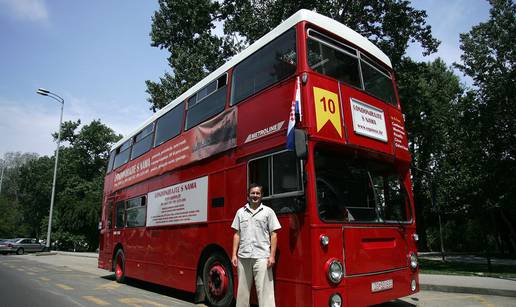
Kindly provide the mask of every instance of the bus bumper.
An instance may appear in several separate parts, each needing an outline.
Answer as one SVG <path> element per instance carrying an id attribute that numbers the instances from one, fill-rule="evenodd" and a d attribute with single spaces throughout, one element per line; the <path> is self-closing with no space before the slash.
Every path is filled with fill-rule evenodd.
<path id="1" fill-rule="evenodd" d="M 386 302 L 413 294 L 419 291 L 419 282 L 418 273 L 407 268 L 400 270 L 387 273 L 383 272 L 378 274 L 361 276 L 355 276 L 345 277 L 337 287 L 326 289 L 317 289 L 313 291 L 313 306 L 330 306 L 332 295 L 339 295 L 342 299 L 342 306 L 368 306 Z M 415 283 L 415 289 L 412 288 Z"/>

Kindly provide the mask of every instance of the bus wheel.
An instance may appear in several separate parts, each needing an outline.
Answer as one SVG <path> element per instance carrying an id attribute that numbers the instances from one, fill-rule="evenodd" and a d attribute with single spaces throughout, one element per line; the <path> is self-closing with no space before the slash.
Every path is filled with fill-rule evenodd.
<path id="1" fill-rule="evenodd" d="M 124 253 L 122 249 L 119 249 L 116 254 L 115 258 L 115 262 L 114 266 L 115 270 L 115 277 L 117 282 L 122 284 L 125 280 L 125 258 Z"/>
<path id="2" fill-rule="evenodd" d="M 203 268 L 203 279 L 205 292 L 207 300 L 210 306 L 219 307 L 230 306 L 233 301 L 234 296 L 233 285 L 233 278 L 228 260 L 220 254 L 214 254 L 207 259 Z"/>

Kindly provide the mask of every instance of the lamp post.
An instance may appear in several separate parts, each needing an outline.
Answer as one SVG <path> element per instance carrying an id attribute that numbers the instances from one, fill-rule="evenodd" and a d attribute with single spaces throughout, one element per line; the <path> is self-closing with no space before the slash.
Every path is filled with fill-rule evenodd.
<path id="1" fill-rule="evenodd" d="M 61 132 L 62 121 L 64 104 L 64 99 L 58 95 L 52 92 L 42 88 L 39 88 L 36 93 L 45 96 L 47 96 L 57 101 L 61 104 L 61 110 L 58 131 L 57 147 L 56 152 L 55 162 L 53 178 L 52 190 L 50 207 L 49 216 L 47 236 L 46 245 L 46 249 L 50 252 L 51 233 L 52 217 L 53 209 L 55 194 L 55 190 L 57 173 L 57 169 L 59 152 Z"/>
<path id="2" fill-rule="evenodd" d="M 4 171 L 6 166 L 6 161 L 4 160 L 2 160 L 2 167 L 0 177 L 0 193 L 1 195 L 2 188 L 2 184 L 4 175 Z"/>

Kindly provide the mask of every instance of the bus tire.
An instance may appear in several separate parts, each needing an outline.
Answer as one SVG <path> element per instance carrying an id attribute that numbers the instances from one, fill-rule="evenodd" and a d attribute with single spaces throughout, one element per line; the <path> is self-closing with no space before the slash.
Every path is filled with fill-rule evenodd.
<path id="1" fill-rule="evenodd" d="M 215 253 L 208 258 L 204 264 L 202 274 L 205 294 L 209 306 L 216 307 L 222 307 L 231 306 L 234 300 L 234 296 L 233 277 L 230 264 L 226 257 L 225 257 L 219 253 Z"/>
<path id="2" fill-rule="evenodd" d="M 125 257 L 124 253 L 122 249 L 119 249 L 116 253 L 114 260 L 114 264 L 115 278 L 118 283 L 124 283 L 125 279 Z"/>

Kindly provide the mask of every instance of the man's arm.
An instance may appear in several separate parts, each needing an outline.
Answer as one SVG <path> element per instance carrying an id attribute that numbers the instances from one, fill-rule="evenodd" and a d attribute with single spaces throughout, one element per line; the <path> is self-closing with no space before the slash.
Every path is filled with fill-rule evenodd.
<path id="1" fill-rule="evenodd" d="M 235 230 L 233 237 L 233 241 L 232 256 L 232 260 L 231 260 L 234 267 L 237 267 L 238 260 L 237 255 L 237 253 L 240 241 L 240 236 L 239 231 L 237 231 Z"/>
<path id="2" fill-rule="evenodd" d="M 267 267 L 272 267 L 275 263 L 275 257 L 277 245 L 277 232 L 275 231 L 273 231 L 271 235 L 271 246 L 270 255 L 268 259 Z"/>

